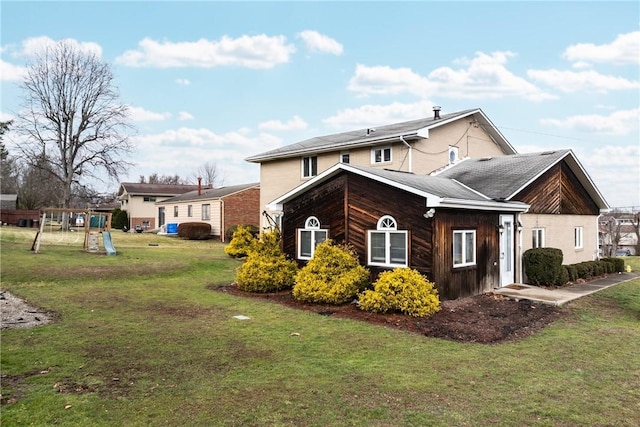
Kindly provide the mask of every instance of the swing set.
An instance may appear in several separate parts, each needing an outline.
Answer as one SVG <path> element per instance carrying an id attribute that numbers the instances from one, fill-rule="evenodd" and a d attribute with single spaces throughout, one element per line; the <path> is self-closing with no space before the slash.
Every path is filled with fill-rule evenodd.
<path id="1" fill-rule="evenodd" d="M 61 244 L 73 244 L 78 242 L 83 235 L 83 251 L 99 253 L 99 236 L 102 235 L 104 251 L 108 255 L 116 255 L 110 233 L 112 213 L 97 212 L 90 210 L 84 210 L 56 208 L 44 208 L 39 229 L 33 242 L 31 250 L 39 254 L 42 243 Z"/>

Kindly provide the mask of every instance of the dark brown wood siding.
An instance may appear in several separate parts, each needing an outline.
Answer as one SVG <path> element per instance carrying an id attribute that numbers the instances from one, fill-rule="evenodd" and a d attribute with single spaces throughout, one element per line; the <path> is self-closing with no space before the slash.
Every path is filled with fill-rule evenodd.
<path id="1" fill-rule="evenodd" d="M 437 209 L 435 214 L 434 265 L 433 279 L 438 289 L 441 299 L 452 299 L 479 294 L 488 291 L 500 285 L 499 234 L 496 227 L 499 221 L 499 213 L 461 210 Z M 476 257 L 477 265 L 468 267 L 453 268 L 453 230 L 476 230 Z"/>
<path id="2" fill-rule="evenodd" d="M 600 212 L 598 207 L 588 194 L 575 175 L 570 169 L 566 162 L 562 161 L 551 168 L 535 181 L 513 197 L 513 201 L 521 201 L 532 206 L 527 213 L 582 215 L 596 215 Z"/>

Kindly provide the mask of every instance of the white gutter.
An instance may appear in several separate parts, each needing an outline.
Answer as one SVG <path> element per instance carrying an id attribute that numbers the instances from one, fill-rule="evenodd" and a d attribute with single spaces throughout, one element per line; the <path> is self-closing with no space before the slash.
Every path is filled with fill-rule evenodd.
<path id="1" fill-rule="evenodd" d="M 441 198 L 435 203 L 428 203 L 428 207 L 440 207 L 444 208 L 467 209 L 511 212 L 527 212 L 531 205 L 517 202 L 497 202 L 489 200 L 483 201 Z"/>
<path id="2" fill-rule="evenodd" d="M 400 141 L 404 143 L 408 148 L 408 153 L 409 165 L 408 172 L 410 173 L 414 172 L 412 170 L 412 146 L 408 143 L 407 143 L 402 135 L 400 135 Z"/>

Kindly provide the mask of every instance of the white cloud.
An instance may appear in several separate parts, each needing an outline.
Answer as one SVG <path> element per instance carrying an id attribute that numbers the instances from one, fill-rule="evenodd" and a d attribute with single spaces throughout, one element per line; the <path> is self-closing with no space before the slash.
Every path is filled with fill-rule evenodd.
<path id="1" fill-rule="evenodd" d="M 597 45 L 590 43 L 582 43 L 570 46 L 564 51 L 563 56 L 570 61 L 586 61 L 602 63 L 625 64 L 636 64 L 640 63 L 640 30 L 625 34 L 619 34 L 613 42 L 608 44 Z"/>
<path id="2" fill-rule="evenodd" d="M 422 101 L 415 103 L 400 103 L 396 102 L 388 105 L 365 105 L 355 108 L 345 109 L 330 117 L 323 120 L 324 123 L 338 130 L 347 130 L 360 129 L 372 126 L 378 126 L 428 117 L 432 116 L 432 107 L 434 104 L 428 101 Z"/>
<path id="3" fill-rule="evenodd" d="M 259 129 L 263 130 L 274 131 L 279 131 L 298 130 L 307 128 L 307 122 L 306 122 L 298 116 L 296 114 L 293 118 L 286 122 L 283 122 L 279 120 L 271 120 L 264 122 L 259 125 Z"/>
<path id="4" fill-rule="evenodd" d="M 539 120 L 542 125 L 566 129 L 570 129 L 582 132 L 592 132 L 600 134 L 617 135 L 628 135 L 637 130 L 640 119 L 640 108 L 635 109 L 616 111 L 608 115 L 580 115 L 572 116 L 562 119 L 555 119 L 549 118 Z"/>
<path id="5" fill-rule="evenodd" d="M 329 54 L 340 55 L 343 53 L 343 45 L 338 42 L 334 39 L 318 32 L 310 30 L 299 32 L 298 35 L 304 42 L 307 49 L 312 52 L 331 53 Z"/>
<path id="6" fill-rule="evenodd" d="M 531 78 L 567 93 L 581 91 L 607 92 L 613 90 L 627 90 L 640 88 L 640 81 L 631 81 L 624 78 L 604 75 L 592 70 L 579 72 L 569 71 L 552 70 L 528 70 L 527 75 Z"/>
<path id="7" fill-rule="evenodd" d="M 6 113 L 0 111 L 0 121 L 5 122 L 13 120 L 15 118 L 13 115 Z"/>
<path id="8" fill-rule="evenodd" d="M 41 36 L 39 37 L 34 37 L 26 39 L 22 43 L 22 49 L 19 55 L 31 57 L 40 54 L 46 50 L 46 49 L 53 48 L 57 43 L 62 42 L 66 43 L 72 46 L 76 49 L 86 53 L 90 53 L 96 55 L 99 59 L 102 55 L 102 48 L 99 44 L 92 42 L 80 42 L 74 39 L 69 38 L 56 41 L 46 36 Z"/>
<path id="9" fill-rule="evenodd" d="M 193 120 L 194 118 L 195 117 L 191 114 L 187 112 L 182 111 L 178 113 L 178 120 L 183 121 Z"/>
<path id="10" fill-rule="evenodd" d="M 171 42 L 167 41 L 159 42 L 146 37 L 138 43 L 138 49 L 127 51 L 116 59 L 116 63 L 127 66 L 136 67 L 154 67 L 159 68 L 182 67 L 197 67 L 208 68 L 226 66 L 235 66 L 258 69 L 267 69 L 279 64 L 288 62 L 295 49 L 293 45 L 287 44 L 285 36 L 270 36 L 264 35 L 245 36 L 234 39 L 224 35 L 219 41 L 214 41 L 203 39 L 193 42 Z"/>
<path id="11" fill-rule="evenodd" d="M 160 113 L 152 112 L 140 107 L 129 106 L 129 111 L 131 119 L 138 122 L 143 121 L 163 121 L 168 119 L 171 117 L 171 113 Z"/>
<path id="12" fill-rule="evenodd" d="M 5 60 L 0 59 L 0 81 L 22 81 L 26 74 L 26 68 L 24 67 L 14 65 L 4 61 Z"/>
<path id="13" fill-rule="evenodd" d="M 176 83 L 180 85 L 187 86 L 191 84 L 190 80 L 183 78 L 179 78 L 175 80 Z"/>
<path id="14" fill-rule="evenodd" d="M 462 58 L 456 62 L 464 67 L 456 70 L 449 67 L 440 67 L 430 72 L 427 76 L 423 76 L 407 68 L 393 68 L 385 66 L 369 67 L 362 65 L 358 65 L 354 74 L 349 83 L 348 89 L 357 93 L 362 96 L 377 94 L 382 95 L 394 95 L 402 93 L 413 94 L 422 98 L 434 96 L 447 97 L 458 99 L 490 99 L 502 98 L 511 96 L 522 97 L 535 101 L 555 98 L 555 96 L 545 92 L 526 80 L 513 74 L 505 67 L 509 57 L 514 56 L 512 52 L 495 52 L 489 55 L 478 51 L 472 60 Z"/>

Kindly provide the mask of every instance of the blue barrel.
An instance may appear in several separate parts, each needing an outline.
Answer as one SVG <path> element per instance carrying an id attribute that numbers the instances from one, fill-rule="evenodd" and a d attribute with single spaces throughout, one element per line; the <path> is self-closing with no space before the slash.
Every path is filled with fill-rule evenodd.
<path id="1" fill-rule="evenodd" d="M 166 228 L 167 235 L 168 234 L 177 234 L 178 232 L 178 223 L 167 223 Z"/>

